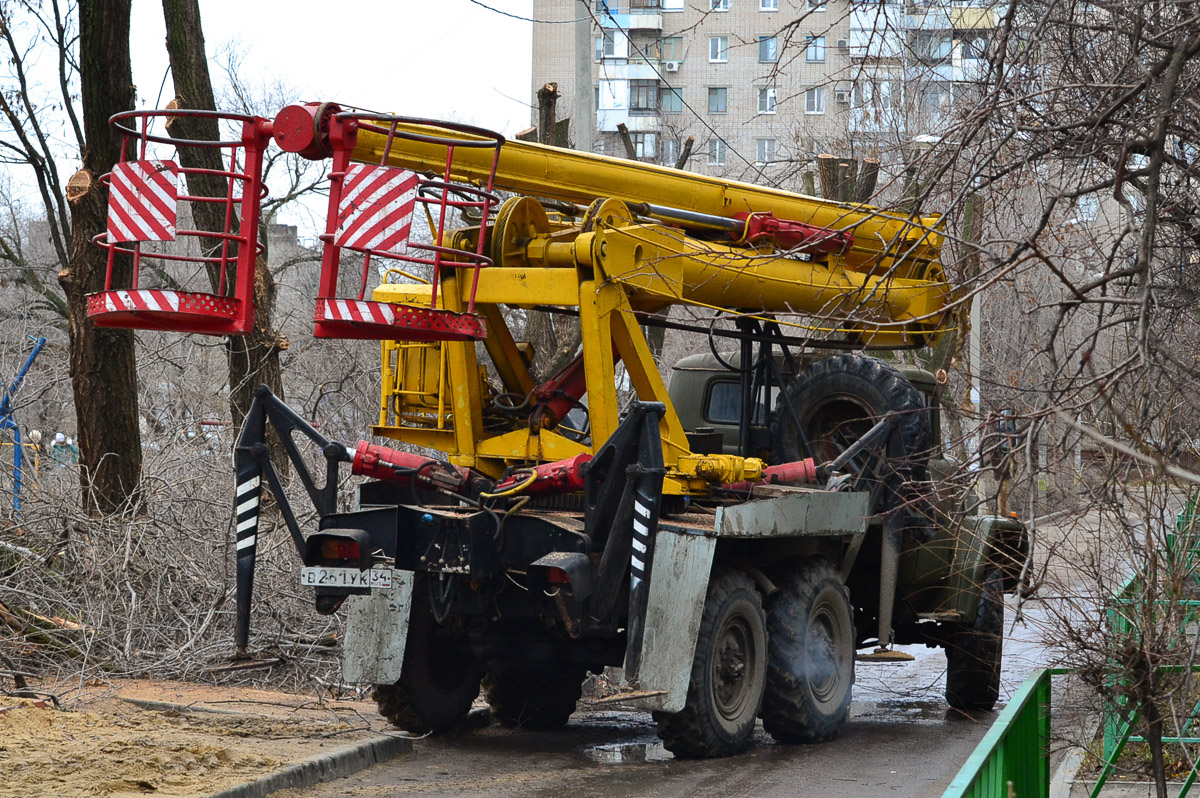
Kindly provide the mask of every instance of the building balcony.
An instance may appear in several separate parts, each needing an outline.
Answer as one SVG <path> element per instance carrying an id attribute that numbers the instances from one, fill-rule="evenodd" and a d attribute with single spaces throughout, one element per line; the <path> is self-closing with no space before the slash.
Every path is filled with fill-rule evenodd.
<path id="1" fill-rule="evenodd" d="M 661 120 L 658 113 L 653 111 L 641 111 L 622 108 L 620 109 L 601 109 L 597 111 L 597 130 L 603 132 L 616 132 L 618 124 L 625 124 L 630 133 L 656 133 L 662 130 Z"/>
<path id="2" fill-rule="evenodd" d="M 625 31 L 642 30 L 662 30 L 662 16 L 658 9 L 638 9 L 631 13 L 615 13 L 601 15 L 597 14 L 596 18 L 602 28 L 611 29 L 620 29 Z"/>
<path id="3" fill-rule="evenodd" d="M 598 77 L 602 80 L 659 80 L 657 61 L 653 63 L 639 60 L 619 63 L 606 60 L 601 63 Z"/>

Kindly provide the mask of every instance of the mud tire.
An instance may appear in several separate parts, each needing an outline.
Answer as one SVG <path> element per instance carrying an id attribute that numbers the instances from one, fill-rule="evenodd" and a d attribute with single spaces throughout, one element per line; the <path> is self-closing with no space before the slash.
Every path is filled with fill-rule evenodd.
<path id="1" fill-rule="evenodd" d="M 479 693 L 483 669 L 466 648 L 447 630 L 442 628 L 433 617 L 426 587 L 419 578 L 414 586 L 412 608 L 401 678 L 393 685 L 375 685 L 372 695 L 377 704 L 379 713 L 397 727 L 414 734 L 441 733 L 455 727 L 465 719 Z"/>
<path id="2" fill-rule="evenodd" d="M 767 601 L 768 663 L 762 717 L 764 728 L 778 742 L 788 744 L 820 743 L 834 739 L 848 715 L 854 680 L 854 625 L 849 593 L 833 565 L 822 557 L 796 563 L 778 583 L 779 590 Z"/>
<path id="3" fill-rule="evenodd" d="M 774 447 L 772 463 L 794 462 L 804 457 L 796 425 L 798 419 L 813 450 L 811 454 L 819 463 L 831 460 L 870 429 L 879 418 L 892 410 L 901 414 L 898 429 L 903 448 L 903 461 L 894 465 L 907 469 L 911 478 L 924 479 L 932 437 L 926 399 L 898 369 L 877 359 L 861 355 L 845 354 L 822 359 L 807 366 L 787 386 L 779 398 L 771 420 L 771 430 Z"/>
<path id="4" fill-rule="evenodd" d="M 767 641 L 765 614 L 754 582 L 740 571 L 716 570 L 710 580 L 698 634 L 686 705 L 679 713 L 654 712 L 659 736 L 667 749 L 680 758 L 705 758 L 733 755 L 746 747 L 753 733 L 765 685 Z"/>
<path id="5" fill-rule="evenodd" d="M 506 727 L 545 730 L 557 729 L 566 725 L 582 693 L 582 683 L 587 674 L 586 668 L 579 666 L 566 666 L 556 670 L 528 669 L 513 665 L 500 668 L 490 668 L 483 682 L 484 691 L 494 719 Z"/>
<path id="6" fill-rule="evenodd" d="M 993 567 L 986 571 L 980 591 L 978 608 L 975 620 L 971 625 L 961 624 L 951 631 L 946 644 L 947 667 L 946 700 L 952 708 L 966 712 L 987 712 L 992 710 L 998 700 L 1002 661 L 1004 617 L 1003 578 L 1001 570 Z"/>

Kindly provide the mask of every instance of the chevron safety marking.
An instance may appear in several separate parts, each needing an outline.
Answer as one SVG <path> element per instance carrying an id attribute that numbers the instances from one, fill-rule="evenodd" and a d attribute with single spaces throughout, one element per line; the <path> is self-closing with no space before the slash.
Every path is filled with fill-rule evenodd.
<path id="1" fill-rule="evenodd" d="M 392 325 L 395 320 L 395 314 L 392 306 L 386 303 L 357 300 L 331 299 L 320 299 L 318 303 L 314 321 L 362 322 Z"/>
<path id="2" fill-rule="evenodd" d="M 171 311 L 176 313 L 179 309 L 180 301 L 178 293 L 174 291 L 138 289 L 130 290 L 111 291 L 104 294 L 105 310 L 109 312 L 122 311 Z"/>
<path id="3" fill-rule="evenodd" d="M 334 238 L 334 245 L 362 251 L 380 251 L 400 255 L 407 255 L 407 246 L 418 185 L 417 173 L 392 167 L 353 164 L 346 169 L 338 212 L 338 223 Z"/>
<path id="4" fill-rule="evenodd" d="M 176 236 L 178 181 L 178 166 L 174 161 L 152 160 L 140 160 L 116 164 L 111 175 L 108 211 L 107 238 L 109 243 L 148 241 L 173 241 Z"/>

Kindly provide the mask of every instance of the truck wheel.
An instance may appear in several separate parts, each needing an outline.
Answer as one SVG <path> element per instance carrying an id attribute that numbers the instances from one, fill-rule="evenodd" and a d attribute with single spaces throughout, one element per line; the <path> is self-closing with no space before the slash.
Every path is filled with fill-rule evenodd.
<path id="1" fill-rule="evenodd" d="M 413 601 L 401 677 L 394 685 L 376 685 L 372 696 L 377 703 L 380 714 L 396 726 L 414 734 L 440 733 L 454 727 L 466 717 L 474 700 L 479 695 L 482 669 L 468 650 L 434 620 L 429 604 L 428 592 L 419 578 L 413 589 Z"/>
<path id="2" fill-rule="evenodd" d="M 846 354 L 822 359 L 807 366 L 788 384 L 778 400 L 770 423 L 774 447 L 772 463 L 794 462 L 804 457 L 796 424 L 797 419 L 812 450 L 811 455 L 820 463 L 832 460 L 869 430 L 880 417 L 893 410 L 900 413 L 899 431 L 906 456 L 915 459 L 909 465 L 916 479 L 924 479 L 924 462 L 931 445 L 929 415 L 924 397 L 897 369 L 875 358 Z"/>
<path id="3" fill-rule="evenodd" d="M 951 632 L 946 644 L 947 667 L 946 700 L 952 708 L 968 712 L 992 711 L 998 699 L 1002 661 L 1004 608 L 1003 593 L 1003 578 L 1001 570 L 993 567 L 986 571 L 980 591 L 977 615 L 973 624 L 961 624 Z"/>
<path id="4" fill-rule="evenodd" d="M 583 681 L 587 673 L 586 668 L 579 666 L 566 666 L 556 670 L 530 669 L 513 666 L 490 669 L 483 682 L 486 697 L 494 718 L 503 725 L 511 728 L 556 729 L 566 725 L 581 695 Z"/>
<path id="5" fill-rule="evenodd" d="M 777 742 L 789 744 L 826 742 L 833 739 L 848 716 L 854 679 L 854 628 L 848 590 L 834 566 L 824 559 L 812 559 L 793 568 L 779 583 L 779 590 L 767 603 L 768 658 L 767 677 L 762 712 L 763 726 Z"/>
<path id="6" fill-rule="evenodd" d="M 766 665 L 766 630 L 764 613 L 759 595 L 752 580 L 744 574 L 734 571 L 716 571 L 710 581 L 698 635 L 686 705 L 679 713 L 653 713 L 665 747 L 678 757 L 715 757 L 735 754 L 747 745 L 753 732 L 764 689 Z"/>

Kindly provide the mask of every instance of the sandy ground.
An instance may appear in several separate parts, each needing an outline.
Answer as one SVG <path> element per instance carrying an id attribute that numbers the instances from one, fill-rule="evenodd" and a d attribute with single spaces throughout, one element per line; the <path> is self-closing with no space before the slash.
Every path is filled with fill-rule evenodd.
<path id="1" fill-rule="evenodd" d="M 263 691 L 174 683 L 127 682 L 92 686 L 70 712 L 26 700 L 0 698 L 0 721 L 0 796 L 119 797 L 138 795 L 193 796 L 206 795 L 260 777 L 307 758 L 373 734 L 372 725 L 380 726 L 372 707 L 362 703 L 312 701 L 306 697 Z M 186 705 L 190 711 L 156 711 L 136 706 L 126 698 Z"/>

